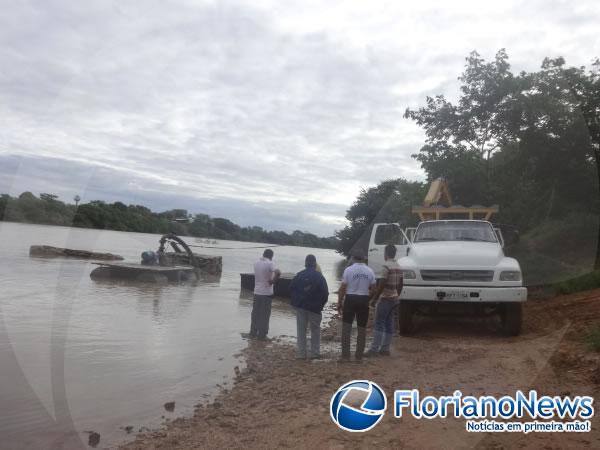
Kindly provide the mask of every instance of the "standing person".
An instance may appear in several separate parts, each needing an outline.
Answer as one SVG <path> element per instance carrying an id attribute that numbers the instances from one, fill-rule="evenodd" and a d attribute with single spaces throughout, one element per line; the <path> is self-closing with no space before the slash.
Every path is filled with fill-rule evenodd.
<path id="1" fill-rule="evenodd" d="M 322 316 L 322 310 L 328 299 L 328 287 L 325 279 L 321 273 L 317 269 L 318 266 L 314 255 L 310 254 L 305 257 L 305 269 L 297 274 L 291 282 L 290 289 L 292 298 L 291 303 L 296 310 L 297 330 L 297 359 L 304 359 L 307 357 L 306 338 L 307 327 L 310 323 L 311 346 L 310 353 L 310 359 L 320 359 L 320 327 Z"/>
<path id="2" fill-rule="evenodd" d="M 254 264 L 254 270 L 255 282 L 253 306 L 251 316 L 250 338 L 256 338 L 260 340 L 267 340 L 271 310 L 272 298 L 274 293 L 273 286 L 279 277 L 281 273 L 274 267 L 273 258 L 274 253 L 272 249 L 267 249 L 263 252 L 263 256 Z"/>
<path id="3" fill-rule="evenodd" d="M 342 312 L 342 360 L 349 360 L 350 356 L 350 344 L 353 321 L 356 316 L 358 331 L 356 350 L 355 356 L 357 360 L 362 359 L 366 340 L 366 326 L 368 321 L 369 311 L 369 299 L 374 287 L 376 283 L 376 279 L 373 271 L 365 263 L 366 258 L 363 253 L 356 250 L 353 254 L 353 264 L 345 269 L 342 278 L 342 283 L 338 293 L 338 312 Z"/>
<path id="4" fill-rule="evenodd" d="M 383 355 L 390 356 L 390 346 L 394 330 L 394 309 L 398 303 L 399 297 L 401 293 L 403 285 L 403 273 L 395 258 L 397 248 L 390 244 L 386 246 L 384 251 L 385 261 L 382 272 L 383 278 L 379 280 L 377 288 L 371 300 L 371 304 L 376 306 L 375 316 L 374 337 L 371 347 L 365 356 Z"/>

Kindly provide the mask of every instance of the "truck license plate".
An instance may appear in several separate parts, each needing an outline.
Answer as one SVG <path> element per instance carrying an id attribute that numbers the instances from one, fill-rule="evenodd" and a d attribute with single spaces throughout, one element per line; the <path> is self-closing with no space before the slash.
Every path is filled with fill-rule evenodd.
<path id="1" fill-rule="evenodd" d="M 441 297 L 438 293 L 438 297 L 440 300 L 449 299 L 447 300 L 469 299 L 469 292 L 460 290 L 445 290 L 447 291 L 442 291 L 446 294 L 442 296 Z"/>

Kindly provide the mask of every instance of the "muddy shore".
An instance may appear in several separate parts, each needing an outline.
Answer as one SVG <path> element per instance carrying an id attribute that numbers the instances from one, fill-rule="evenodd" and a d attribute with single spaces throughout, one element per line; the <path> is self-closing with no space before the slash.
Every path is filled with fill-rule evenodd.
<path id="1" fill-rule="evenodd" d="M 482 449 L 523 448 L 527 449 L 600 448 L 600 419 L 597 414 L 592 420 L 592 432 L 586 433 L 466 433 L 464 419 L 396 419 L 389 412 L 374 429 L 366 433 L 349 433 L 336 428 L 329 416 L 329 400 L 339 386 L 353 379 L 367 379 L 377 382 L 387 394 L 389 403 L 394 389 L 418 389 L 423 393 L 448 396 L 458 388 L 466 395 L 502 395 L 534 389 L 546 395 L 590 395 L 597 398 L 600 393 L 600 354 L 591 352 L 583 339 L 589 329 L 600 321 L 600 289 L 568 296 L 533 300 L 526 304 L 524 333 L 518 338 L 501 337 L 497 331 L 498 323 L 492 319 L 420 318 L 415 337 L 394 337 L 391 357 L 381 357 L 348 363 L 339 363 L 339 323 L 335 318 L 323 333 L 323 359 L 318 361 L 296 361 L 293 344 L 280 339 L 266 344 L 250 341 L 243 353 L 248 365 L 239 370 L 233 388 L 221 392 L 210 404 L 199 404 L 193 417 L 176 419 L 157 431 L 140 434 L 131 442 L 120 447 L 125 449 L 252 448 L 408 448 L 475 448 Z"/>

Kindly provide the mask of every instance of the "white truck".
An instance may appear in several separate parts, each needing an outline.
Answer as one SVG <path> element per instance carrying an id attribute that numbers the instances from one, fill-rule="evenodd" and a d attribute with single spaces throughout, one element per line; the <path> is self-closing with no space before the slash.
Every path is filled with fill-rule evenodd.
<path id="1" fill-rule="evenodd" d="M 379 275 L 384 261 L 383 250 L 386 244 L 396 244 L 398 262 L 404 272 L 404 287 L 400 298 L 399 325 L 401 335 L 409 335 L 413 330 L 413 315 L 417 312 L 428 312 L 443 308 L 460 309 L 474 309 L 480 312 L 500 314 L 503 334 L 514 336 L 520 334 L 522 325 L 522 304 L 527 298 L 527 289 L 523 286 L 521 270 L 518 261 L 504 255 L 502 234 L 487 221 L 479 220 L 432 220 L 421 222 L 417 228 L 402 230 L 398 223 L 375 224 L 370 239 L 368 258 L 369 266 Z"/>

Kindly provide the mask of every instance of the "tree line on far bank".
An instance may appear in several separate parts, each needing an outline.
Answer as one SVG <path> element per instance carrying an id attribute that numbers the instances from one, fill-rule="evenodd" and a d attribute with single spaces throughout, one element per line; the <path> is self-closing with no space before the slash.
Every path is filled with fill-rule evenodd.
<path id="1" fill-rule="evenodd" d="M 426 135 L 425 143 L 413 157 L 420 162 L 427 176 L 426 183 L 397 179 L 385 180 L 375 187 L 364 189 L 345 215 L 350 224 L 336 233 L 339 240 L 338 252 L 346 254 L 355 246 L 366 247 L 372 224 L 378 222 L 401 222 L 404 226 L 415 225 L 419 219 L 411 213 L 412 205 L 421 205 L 431 180 L 442 176 L 448 181 L 454 203 L 466 206 L 499 204 L 500 212 L 491 220 L 517 227 L 523 239 L 520 246 L 509 250 L 525 262 L 528 271 L 537 270 L 542 278 L 551 273 L 561 276 L 594 267 L 600 268 L 599 214 L 600 210 L 600 61 L 596 60 L 590 68 L 567 66 L 563 58 L 545 58 L 539 71 L 512 73 L 505 50 L 500 50 L 492 61 L 485 61 L 476 51 L 467 56 L 465 69 L 459 79 L 461 83 L 458 98 L 452 102 L 443 95 L 426 98 L 423 106 L 406 110 L 405 117 L 422 127 Z"/>
<path id="2" fill-rule="evenodd" d="M 121 202 L 108 203 L 98 200 L 78 205 L 70 204 L 60 201 L 56 195 L 43 193 L 37 197 L 30 192 L 24 192 L 16 198 L 5 194 L 0 195 L 0 220 L 16 222 L 65 226 L 158 234 L 173 233 L 183 236 L 192 236 L 205 238 L 230 240 L 331 249 L 336 248 L 337 239 L 333 237 L 325 238 L 297 230 L 290 234 L 282 231 L 268 231 L 259 226 L 242 227 L 224 218 L 213 218 L 205 214 L 190 215 L 186 209 L 177 209 L 156 213 L 142 205 L 126 205 Z"/>

